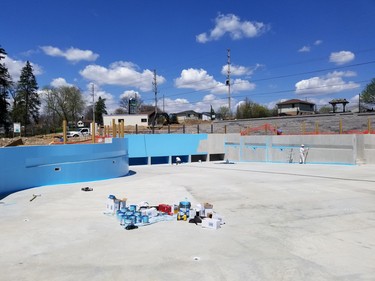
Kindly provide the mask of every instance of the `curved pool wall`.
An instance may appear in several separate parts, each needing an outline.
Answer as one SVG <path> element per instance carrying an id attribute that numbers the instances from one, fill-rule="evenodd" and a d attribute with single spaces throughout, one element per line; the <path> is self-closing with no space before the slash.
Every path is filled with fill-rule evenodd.
<path id="1" fill-rule="evenodd" d="M 293 158 L 293 163 L 298 163 L 298 153 L 300 144 L 303 143 L 310 148 L 308 163 L 325 164 L 375 164 L 375 135 L 327 135 L 243 136 L 236 134 L 150 134 L 146 135 L 127 135 L 123 138 L 107 139 L 107 141 L 112 140 L 112 143 L 44 146 L 25 146 L 0 148 L 0 196 L 20 190 L 37 186 L 99 180 L 118 177 L 128 175 L 130 165 L 172 164 L 176 162 L 176 157 L 181 158 L 182 162 L 215 161 L 227 159 L 232 161 L 245 162 L 256 162 L 289 163 L 290 158 Z"/>
<path id="2" fill-rule="evenodd" d="M 110 139 L 110 143 L 92 144 L 77 144 L 61 145 L 39 146 L 28 146 L 8 147 L 0 148 L 0 198 L 7 194 L 21 190 L 38 186 L 60 184 L 100 180 L 124 176 L 128 174 L 129 168 L 128 141 L 125 139 Z"/>

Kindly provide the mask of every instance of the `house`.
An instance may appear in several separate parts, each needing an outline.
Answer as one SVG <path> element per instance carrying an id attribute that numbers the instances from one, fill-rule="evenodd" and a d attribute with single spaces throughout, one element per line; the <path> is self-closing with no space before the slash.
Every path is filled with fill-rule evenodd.
<path id="1" fill-rule="evenodd" d="M 143 126 L 148 126 L 149 118 L 148 114 L 121 114 L 117 115 L 103 115 L 103 120 L 104 126 L 112 126 L 113 119 L 115 122 L 115 124 L 119 124 L 122 120 L 123 121 L 125 126 L 136 126 L 134 125 Z"/>
<path id="2" fill-rule="evenodd" d="M 202 115 L 201 119 L 204 121 L 211 121 L 213 117 L 211 116 L 211 112 L 202 112 L 201 116 Z"/>
<path id="3" fill-rule="evenodd" d="M 278 115 L 280 116 L 291 115 L 291 116 L 295 115 L 299 115 L 314 114 L 315 112 L 315 104 L 313 103 L 297 99 L 293 99 L 278 103 L 277 102 L 278 111 Z"/>
<path id="4" fill-rule="evenodd" d="M 176 114 L 177 118 L 179 123 L 184 123 L 188 120 L 201 120 L 202 118 L 202 114 L 200 113 L 198 113 L 192 110 L 187 110 L 189 111 L 185 111 L 177 113 Z"/>

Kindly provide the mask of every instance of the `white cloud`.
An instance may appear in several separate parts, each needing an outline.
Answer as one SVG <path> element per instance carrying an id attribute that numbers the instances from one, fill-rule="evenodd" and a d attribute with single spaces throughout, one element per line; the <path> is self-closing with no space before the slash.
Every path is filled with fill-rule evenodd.
<path id="1" fill-rule="evenodd" d="M 302 47 L 297 51 L 300 52 L 310 52 L 312 48 L 311 47 L 310 45 L 306 45 Z M 315 46 L 321 45 L 324 42 L 321 40 L 317 40 L 312 44 Z"/>
<path id="2" fill-rule="evenodd" d="M 186 69 L 182 70 L 180 77 L 175 79 L 175 86 L 178 88 L 185 88 L 197 90 L 207 90 L 211 91 L 215 89 L 216 88 L 224 86 L 224 84 L 216 81 L 213 77 L 214 76 L 209 75 L 205 70 L 201 69 L 197 69 L 189 68 L 190 69 Z"/>
<path id="3" fill-rule="evenodd" d="M 310 46 L 304 46 L 297 51 L 299 52 L 310 52 L 311 48 Z"/>
<path id="4" fill-rule="evenodd" d="M 110 114 L 112 113 L 119 107 L 118 102 L 113 95 L 101 89 L 99 85 L 94 84 L 94 98 L 96 103 L 100 97 L 105 100 L 106 109 L 109 115 Z M 89 82 L 86 86 L 86 90 L 84 93 L 84 97 L 86 101 L 87 104 L 92 106 L 93 100 L 93 84 Z"/>
<path id="5" fill-rule="evenodd" d="M 69 61 L 74 62 L 78 62 L 83 60 L 86 61 L 95 61 L 99 56 L 100 55 L 94 53 L 90 50 L 82 50 L 75 48 L 72 47 L 64 51 L 56 47 L 50 46 L 43 46 L 39 48 L 41 48 L 45 54 L 50 56 L 57 57 L 63 57 Z"/>
<path id="6" fill-rule="evenodd" d="M 314 43 L 315 46 L 321 45 L 323 42 L 322 40 L 316 40 Z"/>
<path id="7" fill-rule="evenodd" d="M 231 75 L 236 76 L 252 75 L 254 70 L 256 69 L 256 67 L 253 69 L 249 67 L 241 66 L 233 64 L 232 64 L 230 68 Z M 224 65 L 222 68 L 221 72 L 223 75 L 227 75 L 228 65 Z"/>
<path id="8" fill-rule="evenodd" d="M 323 95 L 332 93 L 336 93 L 352 89 L 358 88 L 360 85 L 352 81 L 347 82 L 342 79 L 345 77 L 352 77 L 356 75 L 353 71 L 341 72 L 336 71 L 321 77 L 313 77 L 309 79 L 299 81 L 295 85 L 296 91 L 295 89 L 296 94 L 301 95 Z"/>
<path id="9" fill-rule="evenodd" d="M 175 87 L 180 88 L 193 89 L 197 91 L 208 91 L 215 94 L 224 94 L 228 91 L 227 87 L 224 83 L 216 81 L 213 76 L 209 75 L 206 70 L 200 69 L 196 69 L 190 68 L 182 71 L 180 77 L 175 79 Z M 236 79 L 231 81 L 231 88 L 232 92 L 236 92 L 248 90 L 252 90 L 255 88 L 255 84 L 252 83 L 247 80 L 240 79 Z"/>
<path id="10" fill-rule="evenodd" d="M 164 101 L 165 110 L 169 113 L 175 113 L 188 110 L 194 110 L 194 105 L 191 103 L 186 99 L 175 99 L 165 98 Z"/>
<path id="11" fill-rule="evenodd" d="M 108 68 L 102 66 L 96 65 L 89 65 L 79 72 L 81 75 L 88 80 L 93 81 L 101 85 L 108 85 L 129 86 L 137 88 L 143 91 L 151 91 L 153 87 L 154 74 L 153 71 L 146 69 L 141 72 L 136 65 L 130 62 L 124 62 L 120 61 L 111 64 Z M 165 82 L 165 77 L 157 75 L 156 80 L 159 85 Z"/>
<path id="12" fill-rule="evenodd" d="M 138 91 L 130 90 L 126 90 L 128 91 L 125 91 L 121 94 L 119 98 L 120 100 L 125 97 L 126 98 L 134 98 L 136 95 L 138 99 L 141 99 L 141 93 L 140 95 Z"/>
<path id="13" fill-rule="evenodd" d="M 6 55 L 4 58 L 4 63 L 7 68 L 9 73 L 12 78 L 13 82 L 17 82 L 19 80 L 22 69 L 26 65 L 26 61 L 16 60 L 15 60 L 10 57 Z M 30 63 L 33 69 L 33 73 L 35 76 L 39 75 L 43 73 L 42 67 L 38 65 L 31 62 Z"/>
<path id="14" fill-rule="evenodd" d="M 74 85 L 69 83 L 63 78 L 59 77 L 60 78 L 53 79 L 53 80 L 50 84 L 51 86 L 56 88 L 64 86 L 66 86 L 70 87 Z"/>
<path id="15" fill-rule="evenodd" d="M 202 100 L 194 103 L 186 99 L 179 98 L 174 100 L 169 98 L 165 98 L 164 103 L 166 112 L 171 113 L 175 113 L 188 110 L 193 110 L 197 112 L 210 112 L 211 105 L 216 111 L 222 106 L 228 106 L 228 101 L 226 97 L 225 98 L 219 97 L 213 94 L 209 94 L 204 96 Z M 235 100 L 232 98 L 232 104 L 235 104 Z"/>
<path id="16" fill-rule="evenodd" d="M 256 86 L 255 84 L 250 82 L 251 81 L 240 79 L 235 79 L 231 88 L 233 92 L 239 92 L 249 90 L 254 90 Z"/>
<path id="17" fill-rule="evenodd" d="M 354 60 L 355 56 L 354 53 L 353 53 L 349 51 L 342 51 L 338 52 L 335 52 L 331 53 L 329 60 L 329 61 L 334 63 L 338 65 L 342 65 L 351 61 Z"/>
<path id="18" fill-rule="evenodd" d="M 225 15 L 219 14 L 215 20 L 215 27 L 207 33 L 202 33 L 196 36 L 196 41 L 200 43 L 205 43 L 211 41 L 218 40 L 226 34 L 228 34 L 234 40 L 245 38 L 250 38 L 258 36 L 265 32 L 269 30 L 269 25 L 259 22 L 241 21 L 239 17 L 233 14 L 229 14 Z"/>

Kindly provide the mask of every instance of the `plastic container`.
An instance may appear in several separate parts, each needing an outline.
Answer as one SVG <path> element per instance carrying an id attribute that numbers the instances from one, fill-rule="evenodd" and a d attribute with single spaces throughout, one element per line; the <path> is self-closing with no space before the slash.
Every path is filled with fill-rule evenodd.
<path id="1" fill-rule="evenodd" d="M 187 201 L 183 201 L 179 203 L 179 211 L 177 215 L 177 220 L 182 220 L 186 221 L 189 216 L 190 211 L 191 203 Z"/>

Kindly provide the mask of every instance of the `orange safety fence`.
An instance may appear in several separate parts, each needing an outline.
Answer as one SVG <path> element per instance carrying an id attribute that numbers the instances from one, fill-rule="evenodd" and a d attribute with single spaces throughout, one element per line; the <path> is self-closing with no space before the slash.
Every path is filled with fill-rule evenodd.
<path id="1" fill-rule="evenodd" d="M 80 139 L 74 138 L 68 138 L 66 142 L 66 144 L 88 144 L 92 143 L 92 139 L 91 137 L 89 138 L 83 138 L 85 139 L 78 138 Z M 48 144 L 52 145 L 59 145 L 64 144 L 64 142 L 62 138 L 54 138 L 54 140 Z M 95 136 L 95 143 L 104 143 L 106 137 L 102 136 Z"/>
<path id="2" fill-rule="evenodd" d="M 246 130 L 241 131 L 241 135 L 250 135 L 256 132 L 259 133 L 259 132 L 263 132 L 266 134 L 277 134 L 278 132 L 278 131 L 275 127 L 268 123 L 266 123 L 262 125 L 257 127 L 251 127 L 244 129 Z"/>

